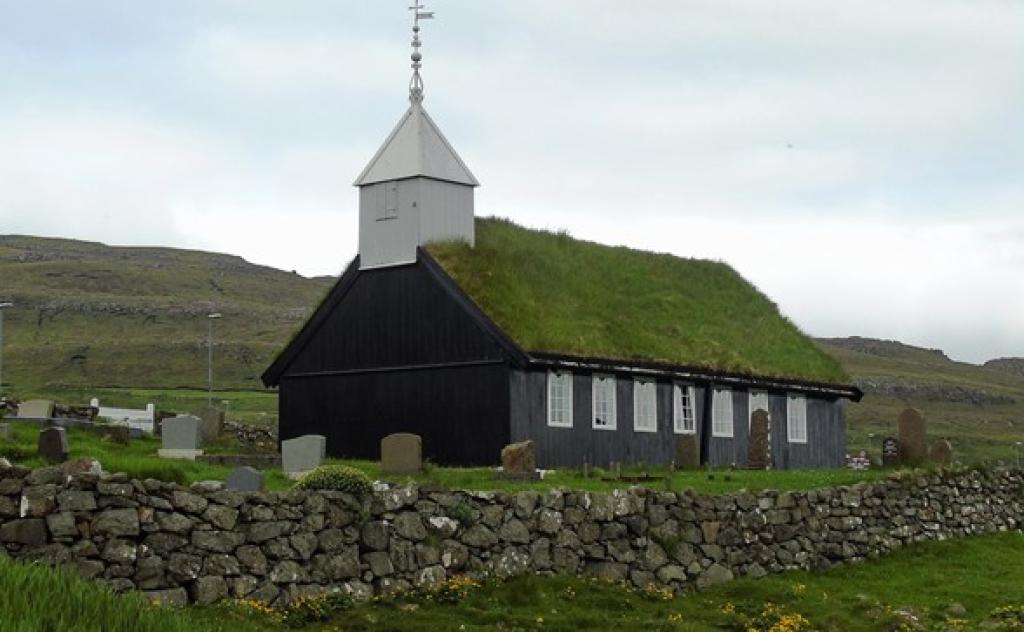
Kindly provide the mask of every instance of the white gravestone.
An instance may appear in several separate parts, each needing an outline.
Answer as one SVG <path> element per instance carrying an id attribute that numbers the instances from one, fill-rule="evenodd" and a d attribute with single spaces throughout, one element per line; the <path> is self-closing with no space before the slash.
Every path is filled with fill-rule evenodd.
<path id="1" fill-rule="evenodd" d="M 282 455 L 282 469 L 289 478 L 299 478 L 322 464 L 326 455 L 326 437 L 319 435 L 306 435 L 300 437 L 283 441 L 281 445 Z"/>

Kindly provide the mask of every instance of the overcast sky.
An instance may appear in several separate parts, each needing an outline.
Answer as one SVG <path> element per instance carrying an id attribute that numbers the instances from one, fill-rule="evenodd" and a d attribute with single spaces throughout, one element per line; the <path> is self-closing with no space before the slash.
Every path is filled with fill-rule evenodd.
<path id="1" fill-rule="evenodd" d="M 946 349 L 954 358 L 972 361 L 1024 353 L 1024 2 L 972 0 L 771 1 L 435 0 L 437 20 L 423 24 L 425 105 L 482 184 L 477 193 L 478 215 L 502 215 L 529 226 L 565 229 L 581 238 L 727 261 L 773 298 L 805 331 L 818 336 L 868 335 Z M 165 245 L 221 251 L 308 275 L 338 273 L 357 252 L 357 195 L 351 184 L 407 106 L 409 19 L 406 0 L 37 0 L 0 0 L 0 232 L 81 238 L 117 244 Z"/>

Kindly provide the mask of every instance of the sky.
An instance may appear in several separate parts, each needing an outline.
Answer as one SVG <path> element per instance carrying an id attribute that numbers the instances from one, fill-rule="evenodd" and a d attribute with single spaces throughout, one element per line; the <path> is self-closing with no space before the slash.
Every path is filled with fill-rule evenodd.
<path id="1" fill-rule="evenodd" d="M 427 3 L 438 19 L 423 24 L 425 106 L 479 180 L 477 214 L 504 216 L 527 226 L 566 230 L 579 238 L 728 262 L 778 303 L 783 312 L 813 336 L 874 336 L 940 349 L 965 362 L 1024 354 L 1024 2 L 1016 0 L 700 0 L 518 0 L 439 0 Z M 0 232 L 68 237 L 122 245 L 159 245 L 219 251 L 306 275 L 338 274 L 357 251 L 357 192 L 351 185 L 408 105 L 410 19 L 407 0 L 89 0 L 0 0 Z"/>

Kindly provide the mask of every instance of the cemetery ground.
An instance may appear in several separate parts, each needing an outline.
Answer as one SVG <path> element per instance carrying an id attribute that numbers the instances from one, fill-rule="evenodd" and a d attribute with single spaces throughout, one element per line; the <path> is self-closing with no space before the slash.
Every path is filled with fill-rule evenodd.
<path id="1" fill-rule="evenodd" d="M 622 467 L 622 477 L 634 477 L 646 473 L 651 478 L 642 485 L 658 490 L 671 489 L 676 491 L 688 488 L 707 493 L 727 493 L 745 489 L 752 491 L 767 489 L 802 490 L 853 484 L 860 481 L 880 479 L 892 472 L 880 469 L 858 471 L 843 469 L 765 471 L 761 470 L 668 471 L 665 467 L 638 466 Z M 153 437 L 134 438 L 126 445 L 117 444 L 84 429 L 71 427 L 67 431 L 71 459 L 94 458 L 109 472 L 123 472 L 136 479 L 152 478 L 185 484 L 206 480 L 224 480 L 234 468 L 192 461 L 161 458 L 156 455 L 162 441 Z M 613 480 L 607 469 L 590 468 L 586 476 L 580 469 L 553 470 L 540 481 L 519 481 L 498 479 L 493 468 L 447 468 L 426 464 L 423 473 L 413 476 L 382 474 L 379 462 L 329 459 L 327 463 L 345 464 L 362 470 L 372 479 L 400 483 L 413 479 L 421 484 L 441 485 L 453 489 L 518 491 L 530 489 L 541 490 L 559 487 L 587 491 L 605 491 L 627 487 L 632 483 L 627 480 Z M 48 465 L 36 452 L 40 425 L 9 420 L 13 436 L 8 442 L 0 438 L 0 455 L 29 468 Z M 237 454 L 242 449 L 231 437 L 223 437 L 216 442 L 203 445 L 207 454 Z M 271 491 L 289 489 L 294 483 L 277 468 L 265 469 L 267 489 Z"/>
<path id="2" fill-rule="evenodd" d="M 457 577 L 432 593 L 409 594 L 356 605 L 341 599 L 308 601 L 280 612 L 270 612 L 251 603 L 239 602 L 177 610 L 148 605 L 138 594 L 115 596 L 67 572 L 39 566 L 20 565 L 0 557 L 0 610 L 5 616 L 4 630 L 197 631 L 275 630 L 284 629 L 366 631 L 503 630 L 617 630 L 684 631 L 720 630 L 759 631 L 835 630 L 853 632 L 875 630 L 1021 630 L 1024 622 L 1024 536 L 1016 532 L 917 544 L 880 559 L 819 573 L 793 572 L 756 579 L 741 578 L 702 592 L 675 596 L 659 591 L 646 591 L 590 579 L 561 576 L 523 576 L 504 582 L 472 582 Z"/>

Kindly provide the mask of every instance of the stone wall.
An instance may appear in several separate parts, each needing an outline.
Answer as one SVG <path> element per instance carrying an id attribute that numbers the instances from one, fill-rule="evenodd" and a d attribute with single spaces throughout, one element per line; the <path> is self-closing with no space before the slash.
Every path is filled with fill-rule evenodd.
<path id="1" fill-rule="evenodd" d="M 15 558 L 68 566 L 116 591 L 138 589 L 164 601 L 208 603 L 231 595 L 279 603 L 303 595 L 336 589 L 363 596 L 437 582 L 458 573 L 487 572 L 503 577 L 525 572 L 588 573 L 641 585 L 656 581 L 676 589 L 701 588 L 743 575 L 756 576 L 800 568 L 823 569 L 839 563 L 875 556 L 912 542 L 1019 528 L 1024 512 L 1021 471 L 942 473 L 856 486 L 797 493 L 767 492 L 713 496 L 636 489 L 611 493 L 567 492 L 469 493 L 414 486 L 385 490 L 362 502 L 336 492 L 240 493 L 213 482 L 184 487 L 154 480 L 128 480 L 125 475 L 66 474 L 55 467 L 35 470 L 5 466 L 0 458 L 0 548 Z"/>

